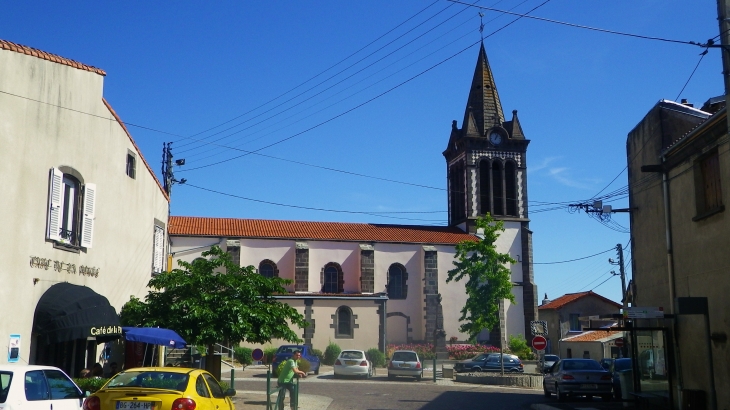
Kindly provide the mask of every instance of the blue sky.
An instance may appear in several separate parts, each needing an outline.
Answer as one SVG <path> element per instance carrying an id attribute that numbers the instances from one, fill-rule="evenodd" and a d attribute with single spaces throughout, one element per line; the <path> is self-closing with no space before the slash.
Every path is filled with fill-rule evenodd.
<path id="1" fill-rule="evenodd" d="M 478 9 L 446 1 L 352 1 L 143 2 L 41 1 L 6 2 L 0 15 L 0 38 L 64 56 L 106 70 L 104 95 L 128 126 L 147 160 L 159 176 L 162 144 L 172 141 L 175 159 L 186 158 L 186 165 L 175 172 L 189 184 L 173 187 L 172 215 L 274 219 L 444 225 L 446 220 L 446 168 L 443 156 L 453 119 L 462 120 L 480 41 Z M 530 145 L 527 156 L 531 227 L 534 232 L 535 277 L 541 297 L 591 289 L 619 301 L 620 283 L 607 259 L 617 257 L 613 251 L 571 263 L 547 264 L 596 254 L 628 242 L 630 236 L 619 226 L 608 227 L 582 213 L 571 213 L 566 205 L 613 192 L 611 205 L 623 209 L 629 201 L 617 192 L 626 187 L 625 136 L 658 100 L 684 98 L 698 107 L 709 98 L 723 94 L 720 53 L 715 47 L 700 61 L 702 48 L 681 43 L 624 36 L 524 18 L 492 11 L 484 11 L 484 41 L 505 113 L 516 109 Z M 476 4 L 544 18 L 620 32 L 671 40 L 703 42 L 717 35 L 716 2 L 708 0 L 688 2 L 658 0 L 601 2 L 570 0 L 488 0 Z M 615 214 L 613 221 L 625 229 L 630 225 L 627 214 Z"/>

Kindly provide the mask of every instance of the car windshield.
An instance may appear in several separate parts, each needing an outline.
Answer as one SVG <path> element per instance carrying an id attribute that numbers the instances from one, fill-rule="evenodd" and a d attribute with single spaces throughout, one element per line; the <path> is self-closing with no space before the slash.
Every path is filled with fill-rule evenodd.
<path id="1" fill-rule="evenodd" d="M 340 355 L 341 358 L 346 359 L 362 359 L 363 357 L 363 352 L 357 351 L 343 351 Z"/>
<path id="2" fill-rule="evenodd" d="M 277 353 L 293 353 L 296 351 L 301 351 L 303 347 L 299 346 L 280 346 L 277 351 Z"/>
<path id="3" fill-rule="evenodd" d="M 558 356 L 554 355 L 545 355 L 544 360 L 544 361 L 549 362 L 555 362 L 559 360 L 560 360 Z"/>
<path id="4" fill-rule="evenodd" d="M 167 389 L 181 391 L 185 391 L 188 383 L 188 375 L 183 373 L 179 373 L 160 371 L 131 371 L 120 373 L 113 377 L 104 388 L 120 388 L 133 387 L 152 388 Z"/>
<path id="5" fill-rule="evenodd" d="M 13 374 L 12 372 L 0 372 L 0 403 L 5 403 L 7 399 L 10 385 L 12 380 Z"/>
<path id="6" fill-rule="evenodd" d="M 394 352 L 392 360 L 395 361 L 412 362 L 416 362 L 417 360 L 417 356 L 415 352 Z"/>
<path id="7" fill-rule="evenodd" d="M 563 364 L 563 370 L 603 370 L 603 368 L 597 361 L 593 360 L 566 360 Z"/>
<path id="8" fill-rule="evenodd" d="M 632 366 L 631 359 L 619 359 L 614 362 L 614 370 L 616 371 L 620 371 L 624 370 L 631 369 Z"/>

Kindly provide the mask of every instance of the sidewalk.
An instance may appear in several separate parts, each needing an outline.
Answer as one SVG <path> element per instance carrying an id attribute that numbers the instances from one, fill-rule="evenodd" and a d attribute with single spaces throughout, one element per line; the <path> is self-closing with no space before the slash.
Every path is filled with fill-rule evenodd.
<path id="1" fill-rule="evenodd" d="M 266 410 L 266 396 L 264 391 L 237 391 L 236 397 L 232 397 L 236 410 Z M 333 400 L 329 397 L 305 394 L 300 394 L 298 410 L 322 410 L 327 408 Z M 289 404 L 289 395 L 287 394 L 286 404 L 285 409 L 290 409 Z M 272 404 L 275 405 L 276 398 L 276 394 L 271 396 Z"/>

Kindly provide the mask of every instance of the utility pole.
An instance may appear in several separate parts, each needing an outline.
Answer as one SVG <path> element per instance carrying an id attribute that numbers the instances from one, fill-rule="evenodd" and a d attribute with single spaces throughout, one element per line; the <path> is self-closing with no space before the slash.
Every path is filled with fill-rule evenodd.
<path id="1" fill-rule="evenodd" d="M 183 178 L 179 181 L 174 178 L 173 164 L 172 159 L 173 158 L 171 146 L 171 142 L 163 143 L 162 173 L 163 181 L 163 187 L 168 196 L 171 197 L 172 186 L 176 183 L 184 184 L 187 180 Z M 175 161 L 175 166 L 181 166 L 185 165 L 185 159 L 179 159 Z"/>
<path id="2" fill-rule="evenodd" d="M 730 50 L 727 49 L 730 44 L 730 21 L 728 21 L 728 16 L 730 13 L 730 0 L 717 0 L 718 8 L 718 16 L 720 35 L 722 63 L 723 67 L 723 71 L 722 71 L 725 89 L 726 106 L 730 107 Z M 728 130 L 730 130 L 730 116 L 727 117 Z"/>
<path id="3" fill-rule="evenodd" d="M 620 243 L 616 245 L 617 254 L 618 258 L 618 263 L 609 258 L 609 263 L 619 266 L 619 274 L 621 279 L 622 291 L 622 303 L 624 311 L 628 306 L 628 301 L 626 289 L 625 270 L 624 266 L 623 249 L 622 245 Z"/>

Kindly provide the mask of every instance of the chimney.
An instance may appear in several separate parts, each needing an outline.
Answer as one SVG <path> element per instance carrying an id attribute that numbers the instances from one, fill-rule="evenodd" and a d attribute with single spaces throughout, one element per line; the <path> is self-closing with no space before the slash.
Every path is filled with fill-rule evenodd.
<path id="1" fill-rule="evenodd" d="M 694 107 L 694 105 L 690 103 L 688 103 L 687 99 L 681 99 L 681 104 L 689 107 Z"/>
<path id="2" fill-rule="evenodd" d="M 542 301 L 541 305 L 544 305 L 550 302 L 550 301 L 547 296 L 546 292 Z"/>

